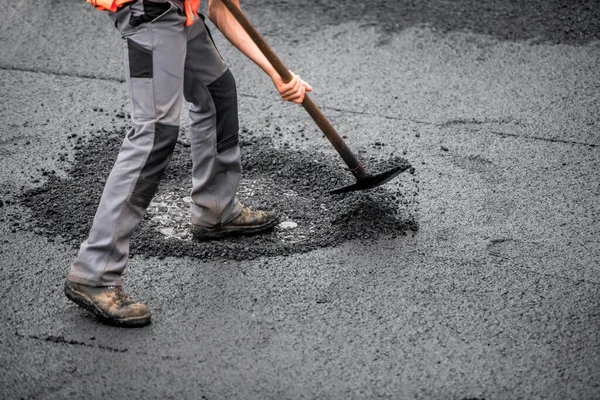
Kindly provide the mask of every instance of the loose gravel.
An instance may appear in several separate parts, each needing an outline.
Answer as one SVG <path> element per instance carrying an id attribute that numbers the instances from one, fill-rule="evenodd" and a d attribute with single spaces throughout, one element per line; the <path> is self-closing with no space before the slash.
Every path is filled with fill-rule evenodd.
<path id="1" fill-rule="evenodd" d="M 131 242 L 131 253 L 158 257 L 175 256 L 189 256 L 203 259 L 222 258 L 239 260 L 265 256 L 284 255 L 337 245 L 348 240 L 369 240 L 406 234 L 418 230 L 414 214 L 414 194 L 403 194 L 398 185 L 389 184 L 369 191 L 355 192 L 343 195 L 329 195 L 328 190 L 353 183 L 353 178 L 337 158 L 320 151 L 294 150 L 276 147 L 270 140 L 245 129 L 240 145 L 242 149 L 243 177 L 238 195 L 242 202 L 252 207 L 277 210 L 283 222 L 271 233 L 209 242 L 198 242 L 189 235 L 189 198 L 191 163 L 189 144 L 180 141 L 155 197 Z M 76 150 L 73 165 L 67 179 L 51 175 L 42 187 L 25 192 L 19 201 L 31 209 L 29 222 L 21 224 L 21 229 L 32 229 L 39 234 L 68 243 L 76 247 L 86 238 L 106 179 L 117 155 L 125 130 L 121 129 L 113 132 L 96 134 Z M 392 165 L 409 165 L 403 158 L 380 159 L 373 157 L 364 160 L 366 167 L 375 173 Z"/>

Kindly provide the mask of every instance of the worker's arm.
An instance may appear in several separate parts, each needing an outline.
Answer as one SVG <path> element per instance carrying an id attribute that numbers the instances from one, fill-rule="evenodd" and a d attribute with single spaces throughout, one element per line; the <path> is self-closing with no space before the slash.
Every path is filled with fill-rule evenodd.
<path id="1" fill-rule="evenodd" d="M 284 83 L 283 80 L 253 41 L 223 3 L 221 0 L 209 0 L 208 7 L 208 17 L 213 23 L 233 45 L 260 67 L 263 71 L 269 75 L 283 100 L 290 101 L 297 103 L 302 103 L 305 93 L 312 91 L 312 87 L 301 79 L 298 75 L 292 73 L 293 78 L 289 83 Z M 239 0 L 234 0 L 235 4 L 236 2 L 239 8 Z"/>

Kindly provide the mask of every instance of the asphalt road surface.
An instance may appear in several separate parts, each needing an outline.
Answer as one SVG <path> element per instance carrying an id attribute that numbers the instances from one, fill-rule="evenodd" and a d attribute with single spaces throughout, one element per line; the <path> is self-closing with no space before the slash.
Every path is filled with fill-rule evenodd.
<path id="1" fill-rule="evenodd" d="M 153 324 L 135 331 L 105 326 L 67 300 L 62 293 L 65 276 L 85 234 L 128 121 L 129 104 L 122 66 L 122 44 L 108 17 L 81 0 L 17 1 L 4 1 L 0 21 L 0 393 L 2 399 L 126 398 L 253 399 L 599 399 L 600 395 L 600 5 L 599 1 L 390 1 L 349 1 L 263 0 L 242 3 L 244 10 L 287 65 L 314 86 L 313 98 L 360 157 L 373 167 L 390 161 L 409 162 L 412 168 L 376 191 L 333 197 L 326 191 L 351 180 L 336 154 L 300 106 L 281 103 L 268 79 L 212 29 L 216 40 L 238 83 L 244 174 L 239 197 L 253 206 L 277 206 L 287 223 L 269 235 L 207 244 L 195 242 L 188 235 L 189 138 L 185 112 L 175 157 L 132 245 L 132 257 L 124 278 L 127 291 L 152 309 Z"/>

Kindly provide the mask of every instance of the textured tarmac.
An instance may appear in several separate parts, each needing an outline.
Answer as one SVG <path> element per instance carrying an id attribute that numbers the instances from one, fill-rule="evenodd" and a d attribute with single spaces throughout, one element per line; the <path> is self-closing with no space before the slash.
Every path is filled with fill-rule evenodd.
<path id="1" fill-rule="evenodd" d="M 63 281 L 92 212 L 120 135 L 128 127 L 128 98 L 122 70 L 122 45 L 108 18 L 82 1 L 48 0 L 40 2 L 9 1 L 0 17 L 0 258 L 0 399 L 116 398 L 265 399 L 327 398 L 460 399 L 600 399 L 600 24 L 600 6 L 597 1 L 384 1 L 258 1 L 242 6 L 287 65 L 313 85 L 313 98 L 361 157 L 368 160 L 406 159 L 415 169 L 365 197 L 334 199 L 320 191 L 346 179 L 338 158 L 301 107 L 281 103 L 268 79 L 215 33 L 215 40 L 237 79 L 246 168 L 244 194 L 257 203 L 310 211 L 309 205 L 335 204 L 337 215 L 347 217 L 352 206 L 371 201 L 343 230 L 328 221 L 321 232 L 304 232 L 319 245 L 295 248 L 273 236 L 222 244 L 224 251 L 196 252 L 190 242 L 183 253 L 160 245 L 161 237 L 147 220 L 124 278 L 128 291 L 151 308 L 154 322 L 147 328 L 128 330 L 103 325 L 62 296 Z M 182 134 L 175 158 L 160 192 L 165 197 L 185 183 L 187 123 L 182 117 Z M 297 162 L 308 163 L 328 178 L 303 191 L 296 185 L 316 175 L 292 177 Z M 397 222 L 381 229 L 373 215 L 383 208 Z M 261 155 L 276 157 L 282 168 L 261 164 Z M 270 191 L 252 197 L 252 182 Z M 364 238 L 351 232 L 363 228 L 375 234 Z M 319 222 L 324 214 L 314 211 L 307 220 Z M 302 195 L 286 202 L 291 189 Z M 274 251 L 260 255 L 268 242 Z"/>

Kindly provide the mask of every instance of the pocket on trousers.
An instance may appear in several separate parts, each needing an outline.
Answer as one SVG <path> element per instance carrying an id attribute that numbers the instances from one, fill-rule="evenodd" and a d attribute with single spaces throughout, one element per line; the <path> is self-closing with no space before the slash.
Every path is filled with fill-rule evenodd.
<path id="1" fill-rule="evenodd" d="M 132 102 L 133 112 L 133 116 L 139 118 L 143 117 L 147 118 L 151 118 L 155 116 L 155 107 L 153 85 L 153 55 L 152 50 L 145 47 L 132 38 L 127 38 L 128 58 L 128 63 L 130 87 L 130 95 Z"/>
<path id="2" fill-rule="evenodd" d="M 159 6 L 157 12 L 154 13 L 151 17 L 150 23 L 153 23 L 160 19 L 170 12 L 173 8 L 176 12 L 178 9 L 176 6 L 169 2 L 165 3 L 149 3 L 156 6 L 157 5 Z M 149 2 L 145 2 L 145 7 L 147 7 L 146 3 L 148 3 Z"/>
<path id="3" fill-rule="evenodd" d="M 141 25 L 145 23 L 153 23 L 167 14 L 174 8 L 177 8 L 172 3 L 168 2 L 163 3 L 159 3 L 143 0 L 142 5 L 143 13 L 139 14 L 132 14 L 129 23 L 131 26 L 136 27 Z"/>
<path id="4" fill-rule="evenodd" d="M 131 13 L 128 4 L 119 9 L 115 12 L 107 12 L 112 21 L 115 27 L 120 33 L 122 38 L 124 39 L 131 35 L 136 31 L 135 27 L 131 26 L 128 22 L 130 18 Z"/>
<path id="5" fill-rule="evenodd" d="M 138 78 L 132 77 L 130 80 L 130 95 L 132 103 L 133 118 L 138 117 L 153 118 L 155 115 L 155 106 L 153 88 L 153 82 L 152 78 Z"/>
<path id="6" fill-rule="evenodd" d="M 153 55 L 152 50 L 146 48 L 129 37 L 127 40 L 129 69 L 129 76 L 133 78 L 153 78 Z"/>

